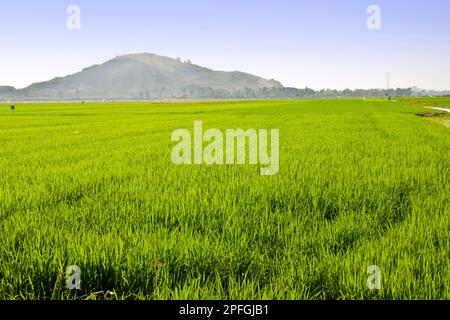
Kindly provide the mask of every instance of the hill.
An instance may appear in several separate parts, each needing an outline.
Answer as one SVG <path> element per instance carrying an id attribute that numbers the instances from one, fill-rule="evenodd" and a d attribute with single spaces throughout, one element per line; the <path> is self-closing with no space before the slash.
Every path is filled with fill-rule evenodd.
<path id="1" fill-rule="evenodd" d="M 249 74 L 241 72 L 230 72 L 216 71 L 187 62 L 179 60 L 148 53 L 119 56 L 100 65 L 94 65 L 84 69 L 80 72 L 64 77 L 33 84 L 26 88 L 14 91 L 11 87 L 0 87 L 0 97 L 9 97 L 13 99 L 60 100 L 103 99 L 121 100 L 126 99 L 187 99 L 210 98 L 228 98 L 237 97 L 253 92 L 283 87 L 278 81 L 265 79 Z"/>

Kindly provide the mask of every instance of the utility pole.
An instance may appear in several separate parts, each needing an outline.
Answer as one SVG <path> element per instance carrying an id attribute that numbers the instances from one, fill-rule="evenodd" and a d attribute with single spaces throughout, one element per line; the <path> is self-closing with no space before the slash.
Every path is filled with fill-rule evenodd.
<path id="1" fill-rule="evenodd" d="M 387 72 L 386 75 L 386 88 L 389 92 L 390 88 L 390 72 Z"/>
<path id="2" fill-rule="evenodd" d="M 391 99 L 390 92 L 390 72 L 387 72 L 386 75 L 386 91 L 385 95 L 389 101 Z"/>

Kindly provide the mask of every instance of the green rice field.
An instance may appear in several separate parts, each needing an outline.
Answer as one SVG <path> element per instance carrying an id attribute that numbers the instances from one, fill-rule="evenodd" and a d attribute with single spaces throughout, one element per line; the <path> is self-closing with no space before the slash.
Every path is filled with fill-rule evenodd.
<path id="1" fill-rule="evenodd" d="M 434 112 L 424 106 L 450 107 L 450 98 L 394 100 L 297 100 L 263 101 L 84 103 L 17 103 L 13 112 L 6 103 L 0 104 L 0 299 L 326 299 L 450 299 L 450 134 L 447 117 L 418 117 L 417 113 Z M 261 176 L 256 165 L 174 165 L 171 159 L 173 131 L 180 128 L 193 129 L 194 121 L 202 121 L 205 128 L 280 129 L 280 169 L 275 176 Z M 77 265 L 81 271 L 81 290 L 71 290 L 66 286 L 67 266 Z M 369 266 L 379 267 L 381 288 L 368 288 Z"/>

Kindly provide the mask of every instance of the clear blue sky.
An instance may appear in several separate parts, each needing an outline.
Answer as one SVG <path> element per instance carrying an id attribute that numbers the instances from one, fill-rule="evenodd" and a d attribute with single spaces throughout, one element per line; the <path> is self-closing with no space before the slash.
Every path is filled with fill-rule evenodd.
<path id="1" fill-rule="evenodd" d="M 391 72 L 392 87 L 418 86 L 427 89 L 450 89 L 450 1 L 444 0 L 190 0 L 1 0 L 0 5 L 0 85 L 12 85 L 22 87 L 34 82 L 74 73 L 89 65 L 101 63 L 117 55 L 140 52 L 150 52 L 190 60 L 194 63 L 218 70 L 239 70 L 278 80 L 287 86 L 320 88 L 382 88 L 386 86 L 386 72 Z M 81 30 L 68 30 L 66 26 L 68 6 L 73 4 L 81 7 Z M 366 25 L 368 6 L 373 4 L 381 7 L 381 30 L 369 30 Z"/>

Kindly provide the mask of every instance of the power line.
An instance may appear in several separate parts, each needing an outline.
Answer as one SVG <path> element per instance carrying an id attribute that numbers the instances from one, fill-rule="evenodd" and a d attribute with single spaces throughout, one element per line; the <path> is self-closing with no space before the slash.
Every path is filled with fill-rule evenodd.
<path id="1" fill-rule="evenodd" d="M 386 75 L 386 89 L 389 90 L 390 90 L 390 72 L 387 72 Z"/>

